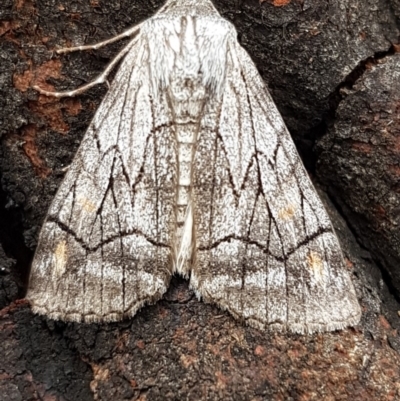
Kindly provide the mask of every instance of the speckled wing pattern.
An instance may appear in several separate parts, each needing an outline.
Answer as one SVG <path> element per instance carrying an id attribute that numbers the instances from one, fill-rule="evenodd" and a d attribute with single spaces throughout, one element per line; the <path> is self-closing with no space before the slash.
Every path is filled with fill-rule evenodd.
<path id="1" fill-rule="evenodd" d="M 33 264 L 28 295 L 34 310 L 55 319 L 91 322 L 117 320 L 134 315 L 139 308 L 160 298 L 167 288 L 172 274 L 177 273 L 190 278 L 190 285 L 199 297 L 226 309 L 234 316 L 257 328 L 304 333 L 333 330 L 356 324 L 360 317 L 360 308 L 344 262 L 339 244 L 326 212 L 307 175 L 284 123 L 251 59 L 238 43 L 234 27 L 220 16 L 209 0 L 168 0 L 162 11 L 141 25 L 138 37 L 133 41 L 108 93 L 92 121 L 75 158 L 50 208 L 42 230 Z"/>
<path id="2" fill-rule="evenodd" d="M 54 319 L 81 321 L 115 321 L 133 315 L 144 303 L 158 300 L 166 290 L 171 276 L 171 245 L 173 233 L 170 221 L 174 219 L 176 164 L 165 165 L 168 161 L 176 159 L 176 147 L 170 123 L 171 116 L 161 96 L 158 103 L 152 105 L 149 90 L 148 50 L 145 42 L 139 42 L 125 58 L 115 78 L 113 85 L 95 116 L 51 206 L 41 232 L 38 246 L 33 263 L 27 299 L 31 301 L 34 311 L 45 314 Z"/>
<path id="3" fill-rule="evenodd" d="M 340 246 L 327 214 L 304 168 L 285 125 L 251 59 L 236 41 L 229 41 L 227 50 L 226 79 L 221 104 L 207 108 L 203 118 L 196 157 L 193 188 L 197 245 L 196 261 L 191 275 L 191 285 L 206 301 L 216 303 L 250 325 L 263 329 L 286 330 L 303 333 L 333 330 L 356 324 L 360 317 L 360 309 L 352 283 L 346 271 Z"/>

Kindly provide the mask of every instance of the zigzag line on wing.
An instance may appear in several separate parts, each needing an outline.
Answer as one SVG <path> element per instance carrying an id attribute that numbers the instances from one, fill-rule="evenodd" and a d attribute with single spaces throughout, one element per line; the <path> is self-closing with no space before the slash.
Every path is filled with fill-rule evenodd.
<path id="1" fill-rule="evenodd" d="M 209 251 L 217 247 L 221 244 L 225 242 L 229 242 L 232 240 L 236 240 L 241 241 L 250 245 L 254 245 L 261 249 L 265 253 L 277 260 L 277 261 L 284 262 L 294 253 L 299 249 L 310 242 L 325 234 L 329 233 L 333 233 L 331 226 L 326 228 L 320 228 L 313 234 L 308 236 L 297 244 L 297 245 L 285 253 L 283 249 L 284 257 L 277 256 L 273 254 L 268 251 L 268 247 L 261 244 L 257 241 L 249 239 L 245 237 L 234 235 L 229 235 L 222 238 L 216 241 L 209 246 L 203 246 L 198 248 L 198 251 Z M 278 236 L 279 235 L 279 231 L 277 227 Z"/>
<path id="2" fill-rule="evenodd" d="M 291 166 L 290 171 L 286 176 L 289 177 L 286 179 L 294 178 L 297 185 L 297 188 L 300 194 L 303 208 L 304 199 L 309 203 L 310 207 L 314 214 L 319 224 L 319 230 L 332 232 L 332 227 L 324 228 L 321 223 L 318 214 L 309 201 L 304 193 L 303 189 L 300 183 L 300 179 L 299 174 L 303 173 L 303 167 L 299 156 L 295 159 L 294 163 L 291 163 L 287 149 L 283 145 L 279 140 L 280 136 L 278 134 L 278 142 L 276 147 L 274 151 L 274 155 L 272 159 L 268 160 L 271 166 L 275 166 L 278 149 L 281 148 L 285 155 L 288 162 Z M 254 95 L 254 99 L 260 108 L 266 113 L 266 111 L 261 103 L 258 98 Z M 288 180 L 279 180 L 279 187 L 285 184 Z M 257 149 L 257 154 L 261 154 L 266 157 L 265 153 Z M 253 112 L 252 106 L 250 102 L 250 107 L 252 114 Z M 302 213 L 303 222 L 303 226 L 305 225 L 304 221 L 304 217 Z M 294 251 L 290 250 L 287 254 L 291 254 Z M 307 236 L 302 242 L 307 242 Z M 259 174 L 261 178 L 261 172 L 259 169 Z M 279 233 L 279 229 L 277 225 L 277 229 Z M 242 79 L 245 79 L 244 75 Z M 278 174 L 278 179 L 280 177 Z"/>
<path id="3" fill-rule="evenodd" d="M 241 78 L 245 84 L 246 92 L 246 97 L 249 108 L 251 123 L 253 140 L 255 145 L 256 151 L 255 157 L 257 172 L 258 183 L 259 187 L 255 205 L 256 205 L 260 196 L 263 197 L 266 204 L 266 209 L 268 213 L 268 234 L 266 246 L 264 252 L 269 255 L 271 254 L 270 250 L 271 240 L 271 236 L 272 222 L 276 226 L 276 222 L 272 214 L 266 199 L 262 183 L 261 176 L 261 169 L 258 157 L 257 143 L 257 139 L 255 133 L 254 117 L 253 106 L 250 99 L 249 91 L 248 87 L 244 73 L 242 69 L 240 69 Z M 266 272 L 265 287 L 267 288 L 268 275 L 269 271 L 269 265 L 270 259 L 266 257 L 265 272 Z M 274 150 L 274 161 L 276 160 L 276 156 L 278 151 L 279 143 Z M 254 317 L 260 324 L 264 324 L 264 320 Z M 285 259 L 284 263 L 285 269 L 285 274 L 287 274 L 287 265 Z M 266 297 L 266 310 L 268 310 L 268 297 Z M 281 250 L 282 254 L 284 251 L 282 248 L 282 242 L 281 244 Z M 255 212 L 255 207 L 254 205 L 253 216 Z M 286 292 L 288 292 L 287 285 L 286 287 Z M 278 234 L 279 236 L 279 231 L 276 227 Z M 286 316 L 288 312 L 286 309 Z"/>
<path id="4" fill-rule="evenodd" d="M 251 157 L 245 173 L 243 181 L 240 188 L 238 190 L 236 187 L 233 180 L 233 175 L 228 162 L 227 167 L 227 168 L 229 180 L 233 194 L 235 198 L 235 199 L 237 203 L 240 197 L 240 192 L 243 191 L 247 183 L 247 181 L 249 177 L 251 168 L 252 168 L 254 163 L 254 159 L 256 159 L 256 151 Z M 216 134 L 226 158 L 227 160 L 227 153 L 222 136 L 221 135 L 218 129 L 216 133 Z"/>
<path id="5" fill-rule="evenodd" d="M 122 232 L 112 236 L 101 242 L 95 246 L 89 246 L 82 238 L 78 237 L 74 231 L 69 228 L 66 224 L 61 222 L 54 216 L 49 215 L 45 223 L 51 222 L 56 224 L 60 229 L 73 237 L 75 241 L 79 243 L 82 247 L 84 249 L 90 252 L 94 252 L 105 245 L 114 241 L 120 238 L 124 238 L 133 235 L 138 235 L 142 237 L 151 244 L 159 247 L 170 248 L 170 245 L 163 243 L 155 241 L 149 237 L 140 230 L 134 229 Z"/>

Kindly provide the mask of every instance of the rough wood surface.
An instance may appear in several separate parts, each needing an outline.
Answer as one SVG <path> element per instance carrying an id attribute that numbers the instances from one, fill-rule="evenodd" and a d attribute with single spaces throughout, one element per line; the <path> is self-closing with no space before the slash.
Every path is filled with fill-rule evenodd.
<path id="1" fill-rule="evenodd" d="M 321 192 L 341 241 L 363 311 L 362 321 L 357 328 L 321 335 L 307 336 L 267 334 L 244 326 L 217 308 L 197 301 L 182 280 L 174 279 L 169 292 L 160 303 L 145 308 L 133 319 L 118 324 L 88 325 L 57 323 L 32 314 L 24 301 L 13 302 L 23 295 L 38 230 L 57 187 L 106 89 L 96 88 L 78 98 L 59 100 L 39 98 L 30 87 L 34 84 L 60 89 L 74 88 L 90 80 L 104 68 L 120 46 L 55 58 L 52 49 L 68 45 L 96 42 L 114 35 L 152 14 L 162 1 L 94 1 L 54 2 L 47 0 L 4 0 L 0 6 L 0 158 L 1 180 L 0 203 L 0 242 L 5 252 L 0 254 L 0 400 L 294 400 L 400 400 L 400 373 L 399 304 L 390 292 L 397 286 L 399 252 L 396 225 L 399 197 L 395 147 L 398 140 L 398 55 L 394 53 L 398 32 L 396 21 L 400 13 L 397 1 L 372 0 L 335 2 L 275 0 L 269 2 L 220 0 L 215 5 L 238 28 L 240 41 L 256 62 L 302 154 L 311 174 L 316 172 L 342 216 Z M 357 236 L 356 240 L 346 223 Z"/>
<path id="2" fill-rule="evenodd" d="M 388 273 L 393 287 L 400 293 L 400 194 L 400 53 L 395 53 L 376 62 L 370 61 L 364 74 L 358 79 L 353 87 L 342 91 L 344 97 L 337 110 L 335 121 L 318 145 L 321 152 L 318 164 L 318 174 L 322 182 L 326 183 L 343 211 L 360 241 L 383 266 Z"/>

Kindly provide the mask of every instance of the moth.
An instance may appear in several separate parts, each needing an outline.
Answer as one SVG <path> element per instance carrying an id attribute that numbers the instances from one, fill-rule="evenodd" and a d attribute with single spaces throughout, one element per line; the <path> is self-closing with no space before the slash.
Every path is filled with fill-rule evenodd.
<path id="1" fill-rule="evenodd" d="M 168 0 L 157 14 L 119 36 L 96 45 L 65 49 L 60 52 L 98 48 L 127 36 L 132 38 L 99 78 L 83 87 L 70 92 L 54 93 L 35 88 L 46 96 L 75 96 L 94 85 L 104 82 L 110 71 L 121 61 L 119 69 L 108 92 L 96 113 L 73 161 L 52 203 L 42 228 L 32 267 L 28 295 L 33 311 L 55 319 L 85 322 L 109 322 L 131 317 L 145 304 L 157 302 L 167 290 L 171 276 L 175 273 L 190 279 L 190 286 L 200 299 L 218 305 L 249 325 L 260 329 L 308 333 L 333 330 L 357 324 L 360 317 L 360 309 L 352 283 L 346 270 L 340 246 L 327 214 L 304 168 L 284 123 L 253 62 L 238 42 L 235 27 L 219 15 L 210 0 Z"/>

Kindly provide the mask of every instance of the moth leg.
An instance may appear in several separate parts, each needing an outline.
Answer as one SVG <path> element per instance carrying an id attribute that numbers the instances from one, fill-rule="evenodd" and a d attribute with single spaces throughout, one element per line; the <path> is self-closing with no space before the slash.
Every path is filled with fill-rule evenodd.
<path id="1" fill-rule="evenodd" d="M 36 90 L 41 94 L 47 96 L 59 98 L 66 97 L 73 97 L 79 95 L 83 93 L 89 89 L 99 84 L 106 82 L 107 77 L 112 70 L 137 42 L 137 37 L 136 37 L 126 45 L 115 57 L 103 72 L 94 80 L 76 89 L 71 91 L 59 92 L 47 91 L 36 85 L 32 88 Z"/>
<path id="2" fill-rule="evenodd" d="M 90 45 L 86 45 L 73 47 L 63 48 L 56 50 L 56 54 L 65 54 L 77 51 L 95 50 L 113 43 L 128 37 L 132 37 L 137 34 L 140 30 L 142 23 L 140 23 L 129 29 L 114 37 L 98 43 Z M 156 13 L 162 13 L 166 7 L 166 4 Z"/>
<path id="3" fill-rule="evenodd" d="M 67 173 L 70 168 L 70 164 L 66 166 L 59 169 L 59 171 L 63 173 Z"/>
<path id="4" fill-rule="evenodd" d="M 138 33 L 142 24 L 139 24 L 110 39 L 94 44 L 90 45 L 78 46 L 58 49 L 56 52 L 58 54 L 64 54 L 73 52 L 78 51 L 92 50 L 96 50 L 100 48 L 128 37 L 132 37 Z"/>

